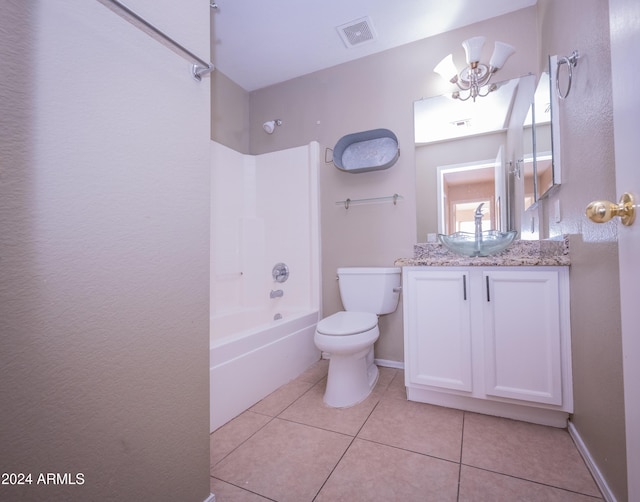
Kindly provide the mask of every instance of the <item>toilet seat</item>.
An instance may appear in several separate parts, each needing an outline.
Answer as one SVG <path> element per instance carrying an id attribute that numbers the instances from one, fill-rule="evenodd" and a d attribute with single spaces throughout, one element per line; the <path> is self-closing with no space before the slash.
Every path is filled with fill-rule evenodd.
<path id="1" fill-rule="evenodd" d="M 317 333 L 329 336 L 348 336 L 366 332 L 376 327 L 378 322 L 378 315 L 371 313 L 363 312 L 341 311 L 323 319 L 317 324 Z"/>

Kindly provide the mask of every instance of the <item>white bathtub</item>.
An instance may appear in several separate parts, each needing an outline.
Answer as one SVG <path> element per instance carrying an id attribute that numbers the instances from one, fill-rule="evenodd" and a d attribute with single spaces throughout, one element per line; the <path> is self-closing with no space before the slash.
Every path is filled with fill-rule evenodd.
<path id="1" fill-rule="evenodd" d="M 320 358 L 320 352 L 315 346 L 313 339 L 318 319 L 318 311 L 296 312 L 292 313 L 282 312 L 282 319 L 273 320 L 273 313 L 266 311 L 252 311 L 211 318 L 210 363 L 210 428 L 212 432 L 262 399 L 279 387 L 298 376 Z"/>

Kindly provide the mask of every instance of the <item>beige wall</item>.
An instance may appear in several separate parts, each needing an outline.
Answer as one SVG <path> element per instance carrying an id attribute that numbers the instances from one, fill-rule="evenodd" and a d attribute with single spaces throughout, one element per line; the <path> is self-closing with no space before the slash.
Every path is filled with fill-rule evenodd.
<path id="1" fill-rule="evenodd" d="M 184 61 L 97 2 L 67 0 L 63 2 L 4 0 L 0 9 L 0 301 L 0 472 L 31 473 L 32 485 L 0 486 L 0 499 L 7 501 L 203 501 L 209 496 L 208 372 L 209 162 L 209 83 L 195 84 Z M 137 1 L 136 11 L 171 28 L 171 33 L 202 54 L 208 48 L 208 27 L 199 21 L 209 8 L 198 0 L 165 3 Z M 38 484 L 39 473 L 57 473 L 76 483 L 83 473 L 83 484 Z M 181 21 L 176 20 L 168 3 L 182 11 Z"/>
<path id="2" fill-rule="evenodd" d="M 534 71 L 537 67 L 536 10 L 531 8 L 511 14 L 298 78 L 250 93 L 250 133 L 252 154 L 304 144 L 317 139 L 322 146 L 332 148 L 340 137 L 350 133 L 382 127 L 390 129 L 398 136 L 401 153 L 399 161 L 389 170 L 358 174 L 342 173 L 330 164 L 322 166 L 320 174 L 320 200 L 321 210 L 323 311 L 325 316 L 342 308 L 334 273 L 338 267 L 359 265 L 390 266 L 398 258 L 412 255 L 416 237 L 415 155 L 413 141 L 413 102 L 421 98 L 440 94 L 444 91 L 440 77 L 431 70 L 442 58 L 451 51 L 460 67 L 464 59 L 462 40 L 481 33 L 517 46 L 518 57 L 513 57 L 500 75 L 501 79 L 508 79 Z M 395 313 L 381 318 L 381 328 L 385 333 L 376 344 L 377 358 L 403 362 L 402 314 L 399 308 Z M 354 206 L 348 210 L 335 205 L 335 201 L 391 195 L 397 192 L 405 198 L 396 206 L 384 204 Z M 275 117 L 282 118 L 283 124 L 272 136 L 262 132 L 261 123 Z M 490 57 L 491 44 L 487 44 L 485 59 Z"/>
<path id="3" fill-rule="evenodd" d="M 568 55 L 576 48 L 583 52 L 570 98 L 561 104 L 563 185 L 553 198 L 541 204 L 541 221 L 535 221 L 543 237 L 572 233 L 572 333 L 576 414 L 573 422 L 589 448 L 599 469 L 620 501 L 626 498 L 626 476 L 616 235 L 615 224 L 596 226 L 584 220 L 584 208 L 590 200 L 607 197 L 614 201 L 613 155 L 607 2 L 600 0 L 540 0 L 536 6 L 250 93 L 250 151 L 256 153 L 281 149 L 316 141 L 329 148 L 344 134 L 380 127 L 390 128 L 398 135 L 401 151 L 400 161 L 389 170 L 357 175 L 343 173 L 326 164 L 320 174 L 321 200 L 324 316 L 341 309 L 334 271 L 340 265 L 391 265 L 396 258 L 411 256 L 416 238 L 415 151 L 413 145 L 413 100 L 443 93 L 444 89 L 432 69 L 443 56 L 453 51 L 457 65 L 462 66 L 463 53 L 459 42 L 478 33 L 513 44 L 518 50 L 500 73 L 500 80 L 542 71 L 546 66 L 548 54 Z M 402 319 L 400 310 L 381 319 L 382 335 L 376 345 L 376 355 L 381 359 L 403 361 Z M 405 198 L 397 205 L 376 205 L 353 207 L 347 211 L 334 204 L 341 199 L 392 195 L 395 191 Z M 278 116 L 284 123 L 272 136 L 261 132 L 261 122 Z M 554 200 L 560 200 L 562 222 L 552 223 Z"/>
<path id="4" fill-rule="evenodd" d="M 571 279 L 572 333 L 575 411 L 573 422 L 618 500 L 626 500 L 626 474 L 621 335 L 617 247 L 617 227 L 615 222 L 602 225 L 593 224 L 584 215 L 584 209 L 591 200 L 602 199 L 617 200 L 615 190 L 608 10 L 608 2 L 601 0 L 538 0 L 541 54 L 569 55 L 576 48 L 583 55 L 574 71 L 574 80 L 570 96 L 560 103 L 560 120 L 562 151 L 562 187 L 552 198 L 542 204 L 542 235 L 575 234 L 571 242 L 572 256 Z M 560 200 L 562 221 L 555 224 L 553 206 Z"/>
<path id="5" fill-rule="evenodd" d="M 219 71 L 214 71 L 211 75 L 211 139 L 232 149 L 243 154 L 249 154 L 249 94 Z"/>

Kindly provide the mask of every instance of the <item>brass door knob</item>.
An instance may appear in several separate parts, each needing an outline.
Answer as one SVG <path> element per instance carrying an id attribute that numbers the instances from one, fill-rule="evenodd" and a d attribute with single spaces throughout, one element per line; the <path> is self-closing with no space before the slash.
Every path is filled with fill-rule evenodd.
<path id="1" fill-rule="evenodd" d="M 632 225 L 635 219 L 635 202 L 632 195 L 628 193 L 624 193 L 620 199 L 618 204 L 608 201 L 594 201 L 589 204 L 586 209 L 586 216 L 592 221 L 596 223 L 603 223 L 609 221 L 615 216 L 619 216 L 623 225 L 629 226 Z"/>

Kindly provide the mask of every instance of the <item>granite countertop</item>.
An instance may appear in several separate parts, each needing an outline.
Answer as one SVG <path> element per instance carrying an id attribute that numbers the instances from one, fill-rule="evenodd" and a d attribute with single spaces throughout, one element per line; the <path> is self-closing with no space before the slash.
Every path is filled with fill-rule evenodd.
<path id="1" fill-rule="evenodd" d="M 530 241 L 526 240 L 516 240 L 503 252 L 487 257 L 469 257 L 456 254 L 450 251 L 440 243 L 421 243 L 414 245 L 414 258 L 400 258 L 395 261 L 395 266 L 566 266 L 570 265 L 569 248 L 569 239 L 567 235 L 560 239 Z"/>

